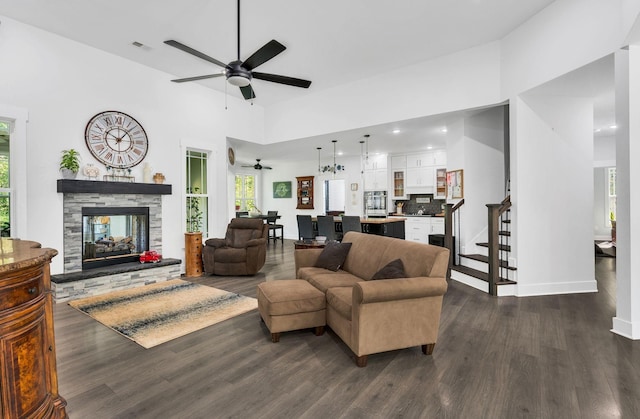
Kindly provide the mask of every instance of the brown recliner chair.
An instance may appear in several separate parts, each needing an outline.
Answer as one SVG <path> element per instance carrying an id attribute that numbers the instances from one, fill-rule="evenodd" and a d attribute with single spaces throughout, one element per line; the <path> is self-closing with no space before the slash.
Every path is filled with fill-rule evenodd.
<path id="1" fill-rule="evenodd" d="M 206 240 L 202 253 L 205 273 L 219 275 L 254 275 L 264 266 L 266 258 L 266 250 L 269 226 L 260 219 L 233 218 L 228 226 L 225 239 L 213 238 Z"/>

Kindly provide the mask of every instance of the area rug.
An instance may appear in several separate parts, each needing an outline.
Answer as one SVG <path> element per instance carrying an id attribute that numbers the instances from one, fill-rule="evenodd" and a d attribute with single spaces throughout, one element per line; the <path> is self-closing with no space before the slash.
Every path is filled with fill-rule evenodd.
<path id="1" fill-rule="evenodd" d="M 111 292 L 107 294 L 72 301 L 68 304 L 81 311 L 147 349 L 257 308 L 257 299 L 177 279 L 127 290 Z"/>

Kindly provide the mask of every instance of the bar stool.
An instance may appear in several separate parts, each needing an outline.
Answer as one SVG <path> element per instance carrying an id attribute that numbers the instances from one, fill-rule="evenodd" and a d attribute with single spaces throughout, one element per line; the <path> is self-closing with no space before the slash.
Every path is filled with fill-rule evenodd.
<path id="1" fill-rule="evenodd" d="M 335 226 L 334 217 L 332 216 L 317 216 L 318 230 L 318 234 L 321 236 L 325 236 L 327 241 L 333 241 L 337 240 L 336 230 Z"/>
<path id="2" fill-rule="evenodd" d="M 269 226 L 269 239 L 273 239 L 274 243 L 279 239 L 281 240 L 282 244 L 284 243 L 283 236 L 283 224 L 277 224 L 277 219 L 278 211 L 268 211 L 266 219 Z M 278 229 L 280 231 L 280 235 L 278 237 L 277 233 Z"/>

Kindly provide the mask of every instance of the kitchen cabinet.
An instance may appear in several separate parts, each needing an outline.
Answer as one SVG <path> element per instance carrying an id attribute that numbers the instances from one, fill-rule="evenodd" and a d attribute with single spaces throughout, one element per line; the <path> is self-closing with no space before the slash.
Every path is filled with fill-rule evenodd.
<path id="1" fill-rule="evenodd" d="M 391 198 L 395 200 L 406 200 L 407 198 L 405 186 L 406 176 L 406 169 L 392 169 L 392 180 L 393 184 L 392 186 L 393 190 L 392 191 Z"/>
<path id="2" fill-rule="evenodd" d="M 423 167 L 417 167 L 407 168 L 406 179 L 406 188 L 419 188 L 419 191 L 409 191 L 415 193 L 419 192 L 428 193 L 433 193 L 435 171 L 433 166 L 427 166 Z"/>
<path id="3" fill-rule="evenodd" d="M 434 195 L 434 199 L 446 199 L 447 192 L 446 175 L 446 167 L 435 167 Z"/>
<path id="4" fill-rule="evenodd" d="M 446 151 L 442 150 L 438 150 L 433 153 L 433 164 L 436 166 L 446 166 L 447 162 L 447 156 Z"/>
<path id="5" fill-rule="evenodd" d="M 387 169 L 387 155 L 373 155 L 368 157 L 368 158 L 365 162 L 365 171 L 372 170 Z"/>
<path id="6" fill-rule="evenodd" d="M 406 156 L 407 168 L 415 168 L 427 166 L 433 166 L 434 157 L 432 153 L 423 153 L 421 154 L 411 154 Z"/>
<path id="7" fill-rule="evenodd" d="M 444 218 L 436 217 L 407 217 L 405 224 L 405 239 L 427 244 L 429 243 L 429 235 L 436 234 L 444 234 Z"/>
<path id="8" fill-rule="evenodd" d="M 386 191 L 388 188 L 388 173 L 387 169 L 378 169 L 376 170 L 365 170 L 364 175 L 364 191 Z"/>
<path id="9" fill-rule="evenodd" d="M 392 156 L 391 159 L 391 169 L 400 169 L 405 170 L 407 166 L 407 159 L 406 155 L 401 155 L 399 156 Z"/>
<path id="10" fill-rule="evenodd" d="M 414 241 L 426 244 L 428 244 L 428 237 L 430 230 L 430 221 L 428 217 L 407 217 L 405 224 L 405 240 Z"/>

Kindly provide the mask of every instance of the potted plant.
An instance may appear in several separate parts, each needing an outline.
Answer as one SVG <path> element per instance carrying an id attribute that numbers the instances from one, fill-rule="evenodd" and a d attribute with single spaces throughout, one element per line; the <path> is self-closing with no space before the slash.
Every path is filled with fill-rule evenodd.
<path id="1" fill-rule="evenodd" d="M 80 154 L 74 149 L 62 150 L 62 155 L 60 163 L 60 170 L 64 179 L 75 179 L 80 168 Z"/>
<path id="2" fill-rule="evenodd" d="M 611 231 L 612 241 L 615 242 L 616 242 L 616 222 L 615 215 L 613 211 L 610 211 L 610 215 Z"/>

